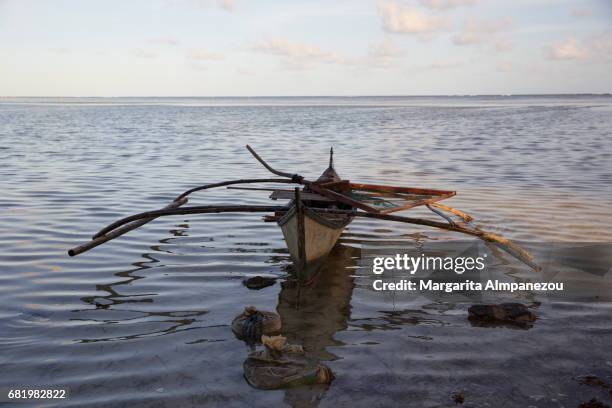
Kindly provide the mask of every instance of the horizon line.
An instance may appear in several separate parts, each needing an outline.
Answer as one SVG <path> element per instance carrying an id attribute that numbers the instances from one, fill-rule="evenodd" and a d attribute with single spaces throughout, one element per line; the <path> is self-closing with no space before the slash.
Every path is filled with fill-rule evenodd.
<path id="1" fill-rule="evenodd" d="M 38 95 L 21 95 L 17 96 L 5 95 L 1 95 L 0 99 L 19 98 L 118 98 L 378 98 L 425 97 L 488 97 L 537 96 L 612 96 L 612 92 L 603 92 L 599 93 L 589 92 L 582 92 L 578 93 L 498 93 L 470 94 L 403 94 L 343 95 L 226 95 L 204 96 L 166 95 L 167 96 L 151 95 L 110 96 L 89 95 L 71 96 L 66 95 L 62 96 Z"/>

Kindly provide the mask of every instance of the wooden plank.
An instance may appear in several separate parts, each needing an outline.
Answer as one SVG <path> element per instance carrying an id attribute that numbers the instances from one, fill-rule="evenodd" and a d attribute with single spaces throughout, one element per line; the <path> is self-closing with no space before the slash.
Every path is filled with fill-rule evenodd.
<path id="1" fill-rule="evenodd" d="M 442 204 L 437 203 L 433 203 L 432 206 L 451 213 L 458 216 L 464 220 L 465 222 L 469 222 L 473 220 L 473 217 L 462 211 Z"/>
<path id="2" fill-rule="evenodd" d="M 339 180 L 341 181 L 336 181 L 324 183 L 319 184 L 325 188 L 340 192 L 347 192 L 351 190 L 350 181 L 348 180 Z"/>
<path id="3" fill-rule="evenodd" d="M 310 193 L 301 191 L 301 196 L 303 201 L 319 201 L 330 202 L 335 201 L 328 198 L 315 193 Z M 269 197 L 274 200 L 281 199 L 293 199 L 295 195 L 293 191 L 287 190 L 273 190 L 273 192 Z"/>
<path id="4" fill-rule="evenodd" d="M 454 225 L 456 224 L 452 219 L 441 211 L 428 204 L 425 206 L 432 211 L 434 213 L 445 219 L 449 224 Z"/>
<path id="5" fill-rule="evenodd" d="M 305 266 L 306 262 L 305 234 L 305 229 L 304 210 L 300 195 L 300 190 L 297 186 L 295 189 L 295 203 L 297 223 L 297 233 L 298 255 L 298 267 L 299 275 L 301 275 Z"/>
<path id="6" fill-rule="evenodd" d="M 275 215 L 266 215 L 262 217 L 262 218 L 264 222 L 276 222 L 282 217 Z"/>
<path id="7" fill-rule="evenodd" d="M 309 184 L 309 186 L 312 190 L 322 195 L 331 199 L 363 210 L 374 213 L 380 213 L 380 210 L 355 200 L 342 194 L 327 189 L 317 185 L 313 183 Z"/>
<path id="8" fill-rule="evenodd" d="M 278 190 L 274 188 L 270 188 L 250 187 L 240 187 L 228 186 L 227 189 L 240 190 L 262 191 L 275 191 Z M 291 190 L 286 190 L 289 191 Z"/>
<path id="9" fill-rule="evenodd" d="M 445 195 L 450 194 L 455 195 L 456 191 L 444 190 L 430 189 L 410 187 L 404 187 L 381 185 L 366 184 L 356 183 L 350 183 L 351 188 L 355 190 L 371 191 L 378 192 L 400 193 L 404 193 L 426 195 Z"/>
<path id="10" fill-rule="evenodd" d="M 405 210 L 413 208 L 418 206 L 431 204 L 451 197 L 455 195 L 452 191 L 451 194 L 437 196 L 431 197 L 427 199 L 418 200 L 411 202 L 407 202 L 405 205 L 380 211 L 380 213 L 387 214 L 391 213 Z"/>
<path id="11" fill-rule="evenodd" d="M 191 189 L 184 192 L 175 199 L 175 202 L 195 192 L 214 188 L 237 184 L 260 183 L 276 183 L 291 184 L 295 184 L 296 181 L 285 179 L 259 178 L 261 179 L 245 179 L 233 180 L 216 183 L 208 184 L 196 187 Z M 103 233 L 98 233 L 101 235 Z"/>
<path id="12" fill-rule="evenodd" d="M 277 222 L 287 213 L 285 212 L 276 211 L 274 215 L 266 215 L 262 217 L 263 221 L 266 222 Z M 325 217 L 331 219 L 335 221 L 341 221 L 345 219 L 346 219 L 347 215 L 345 214 L 325 214 Z M 316 211 L 321 209 L 318 208 L 314 208 L 308 207 L 311 211 Z"/>

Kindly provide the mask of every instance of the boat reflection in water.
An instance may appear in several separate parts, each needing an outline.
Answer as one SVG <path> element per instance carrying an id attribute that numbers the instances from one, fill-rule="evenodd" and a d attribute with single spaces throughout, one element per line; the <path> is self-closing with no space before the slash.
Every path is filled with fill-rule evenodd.
<path id="1" fill-rule="evenodd" d="M 351 298 L 354 286 L 353 269 L 360 255 L 360 249 L 337 244 L 324 263 L 321 264 L 314 280 L 307 286 L 299 286 L 296 279 L 282 282 L 282 288 L 279 295 L 277 310 L 282 320 L 282 335 L 287 337 L 289 343 L 303 345 L 307 359 L 322 363 L 335 360 L 336 356 L 327 351 L 327 347 L 342 345 L 334 338 L 337 332 L 347 329 L 351 308 Z M 285 402 L 295 407 L 316 406 L 329 386 L 323 385 L 311 385 L 285 389 Z"/>

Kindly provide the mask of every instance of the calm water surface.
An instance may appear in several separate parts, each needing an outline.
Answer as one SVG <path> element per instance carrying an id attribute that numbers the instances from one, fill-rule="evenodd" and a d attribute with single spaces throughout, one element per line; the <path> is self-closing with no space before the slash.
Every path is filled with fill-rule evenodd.
<path id="1" fill-rule="evenodd" d="M 337 172 L 352 180 L 459 190 L 448 203 L 476 216 L 478 225 L 534 247 L 542 243 L 612 242 L 612 97 L 564 96 L 558 97 L 392 98 L 240 98 L 0 99 L 0 386 L 50 386 L 71 388 L 71 399 L 47 406 L 145 406 L 168 407 L 213 406 L 408 406 L 452 406 L 451 392 L 464 390 L 467 406 L 573 407 L 593 397 L 612 402 L 607 391 L 581 384 L 573 377 L 594 373 L 612 384 L 612 297 L 610 273 L 593 279 L 575 273 L 572 299 L 529 293 L 510 295 L 519 301 L 539 301 L 539 319 L 531 330 L 473 327 L 466 318 L 470 300 L 407 294 L 378 293 L 371 290 L 372 274 L 360 261 L 362 249 L 372 245 L 391 244 L 410 249 L 427 243 L 467 239 L 453 234 L 412 226 L 357 219 L 345 232 L 316 285 L 303 289 L 298 310 L 288 254 L 278 226 L 262 222 L 257 213 L 166 217 L 73 259 L 65 255 L 68 248 L 83 242 L 104 225 L 127 214 L 162 207 L 182 191 L 203 183 L 243 177 L 269 177 L 243 147 L 248 143 L 278 168 L 315 178 L 325 168 L 329 146 L 334 145 Z M 232 335 L 229 323 L 249 304 L 281 313 L 284 334 L 305 347 L 310 356 L 330 366 L 338 376 L 329 388 L 310 387 L 276 391 L 255 391 L 242 378 L 242 365 L 249 349 Z M 266 204 L 268 192 L 219 189 L 193 195 L 190 204 Z M 491 256 L 490 273 L 510 281 L 530 279 L 532 273 L 517 261 Z M 254 274 L 279 277 L 276 285 L 257 291 L 246 289 L 240 280 Z"/>

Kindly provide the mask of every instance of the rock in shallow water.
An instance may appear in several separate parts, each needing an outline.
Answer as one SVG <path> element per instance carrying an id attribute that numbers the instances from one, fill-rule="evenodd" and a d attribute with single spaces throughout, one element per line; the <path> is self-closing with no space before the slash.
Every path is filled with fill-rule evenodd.
<path id="1" fill-rule="evenodd" d="M 452 394 L 451 397 L 456 404 L 463 404 L 465 400 L 465 396 L 463 391 L 459 391 Z"/>
<path id="2" fill-rule="evenodd" d="M 580 403 L 579 408 L 610 408 L 610 406 L 606 404 L 605 404 L 598 400 L 594 398 L 589 401 L 581 404 Z"/>
<path id="3" fill-rule="evenodd" d="M 579 376 L 574 378 L 577 380 L 582 384 L 601 387 L 606 389 L 610 389 L 610 386 L 604 381 L 600 378 L 595 375 L 591 374 L 586 374 L 588 375 Z"/>
<path id="4" fill-rule="evenodd" d="M 467 318 L 475 324 L 480 325 L 511 324 L 524 327 L 529 327 L 537 318 L 535 314 L 528 309 L 525 305 L 518 303 L 504 303 L 500 304 L 493 304 L 489 305 L 481 304 L 470 306 L 468 310 L 469 316 Z"/>
<path id="5" fill-rule="evenodd" d="M 275 278 L 266 277 L 258 276 L 249 278 L 245 278 L 242 282 L 246 287 L 250 289 L 254 289 L 258 290 L 275 284 L 276 280 Z"/>
<path id="6" fill-rule="evenodd" d="M 281 328 L 281 320 L 279 315 L 273 312 L 257 310 L 254 306 L 247 306 L 243 313 L 238 316 L 232 321 L 231 328 L 235 335 L 240 338 L 254 341 L 259 340 L 263 334 L 268 335 L 278 333 Z"/>
<path id="7" fill-rule="evenodd" d="M 322 364 L 311 362 L 305 357 L 303 348 L 298 345 L 291 345 L 286 343 L 286 338 L 282 336 L 269 337 L 264 335 L 261 339 L 265 349 L 251 353 L 243 365 L 245 378 L 250 385 L 259 389 L 277 389 L 302 385 L 329 384 L 333 381 L 334 376 L 330 368 Z"/>

